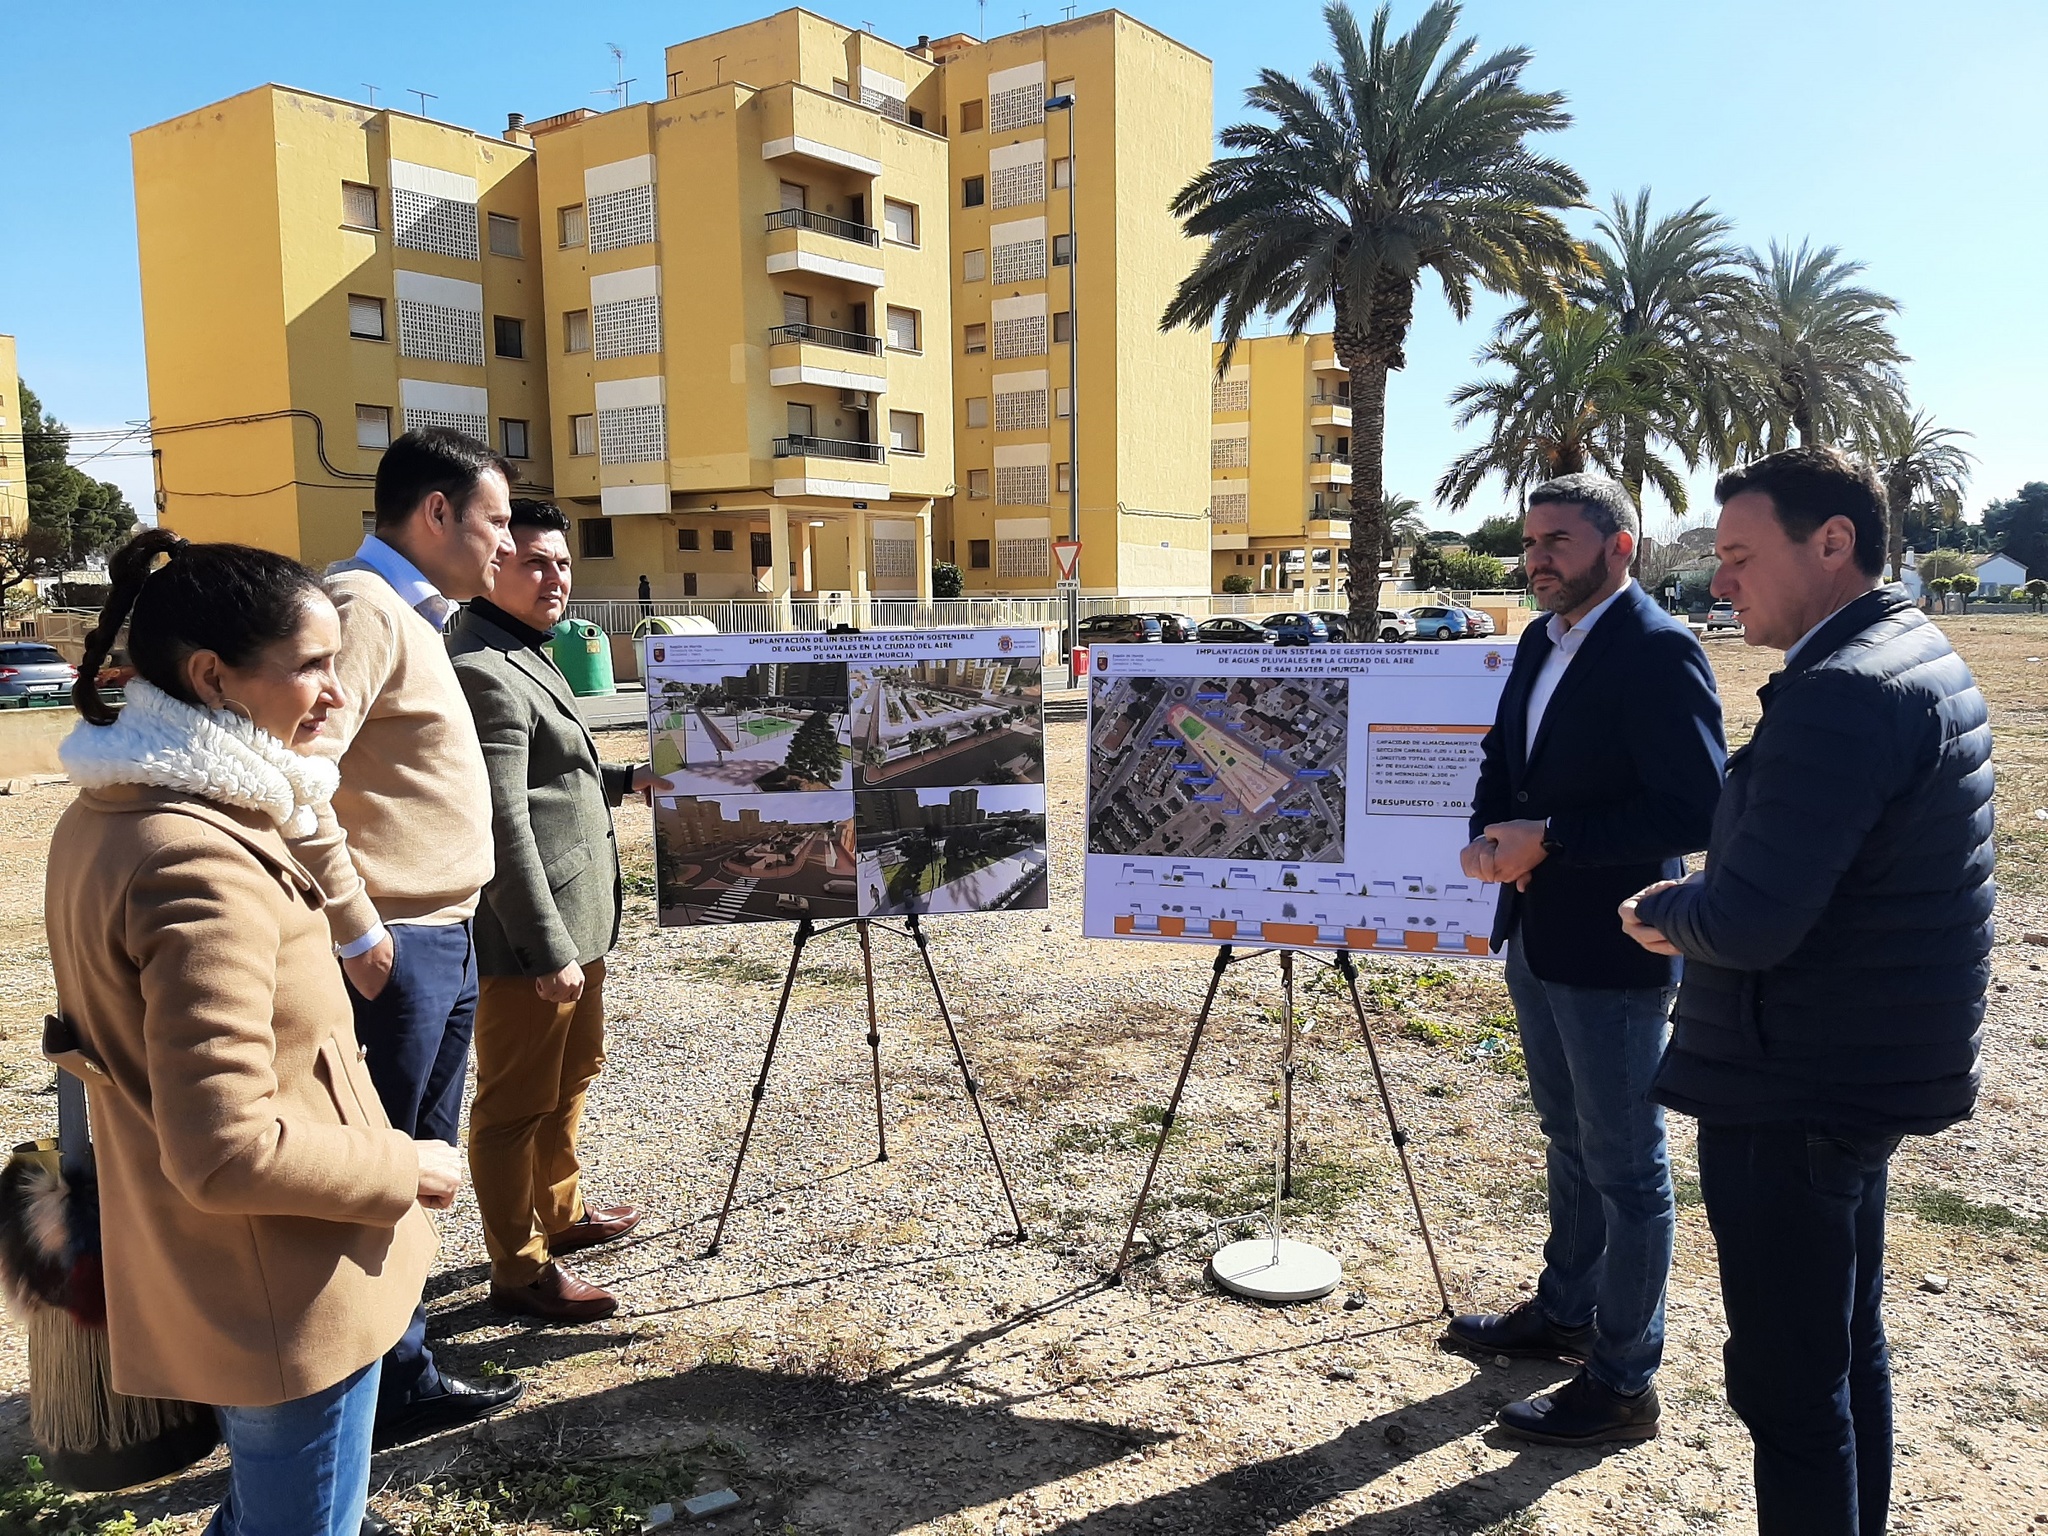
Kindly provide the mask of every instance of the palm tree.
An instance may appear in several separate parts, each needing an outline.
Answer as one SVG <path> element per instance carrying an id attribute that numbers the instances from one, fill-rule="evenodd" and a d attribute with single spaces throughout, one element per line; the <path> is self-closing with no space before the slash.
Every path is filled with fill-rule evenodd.
<path id="1" fill-rule="evenodd" d="M 1467 316 L 1476 286 L 1551 304 L 1560 296 L 1560 277 L 1580 265 L 1578 248 L 1553 210 L 1581 205 L 1586 186 L 1568 166 L 1533 153 L 1524 140 L 1568 125 L 1562 94 L 1526 92 L 1519 82 L 1530 52 L 1514 47 L 1478 59 L 1474 39 L 1453 40 L 1460 7 L 1451 0 L 1436 0 L 1407 34 L 1389 37 L 1389 10 L 1382 5 L 1364 35 L 1349 7 L 1338 0 L 1324 9 L 1337 57 L 1313 68 L 1306 84 L 1267 68 L 1246 94 L 1247 105 L 1275 121 L 1232 125 L 1220 135 L 1226 151 L 1176 195 L 1171 205 L 1187 233 L 1209 243 L 1162 316 L 1162 327 L 1215 325 L 1223 342 L 1221 366 L 1257 316 L 1282 316 L 1297 336 L 1326 308 L 1331 312 L 1336 352 L 1352 382 L 1350 606 L 1358 625 L 1376 620 L 1380 567 L 1387 541 L 1383 473 L 1387 375 L 1402 366 L 1420 277 L 1433 271 L 1454 314 Z"/>
<path id="2" fill-rule="evenodd" d="M 1732 225 L 1701 202 L 1652 221 L 1649 188 L 1642 188 L 1631 207 L 1619 193 L 1596 225 L 1597 238 L 1587 246 L 1588 272 L 1571 286 L 1578 302 L 1604 307 L 1614 316 L 1619 335 L 1642 346 L 1646 365 L 1637 381 L 1637 395 L 1663 395 L 1665 421 L 1652 421 L 1632 413 L 1621 418 L 1618 478 L 1641 508 L 1649 442 L 1675 427 L 1689 467 L 1702 450 L 1723 463 L 1731 458 L 1726 360 L 1731 332 L 1749 292 L 1742 255 L 1727 239 Z"/>
<path id="3" fill-rule="evenodd" d="M 1854 439 L 1859 425 L 1900 407 L 1905 395 L 1899 369 L 1907 360 L 1891 333 L 1888 319 L 1900 308 L 1893 299 L 1854 283 L 1864 264 L 1841 260 L 1836 246 L 1812 250 L 1804 241 L 1793 251 L 1772 242 L 1767 260 L 1749 252 L 1752 296 L 1735 323 L 1734 387 L 1745 397 L 1738 405 L 1746 445 L 1768 453 L 1787 446 L 1837 444 Z"/>
<path id="4" fill-rule="evenodd" d="M 1908 505 L 1923 500 L 1929 504 L 1930 519 L 1958 517 L 1975 456 L 1956 442 L 1973 434 L 1957 429 L 1938 427 L 1929 413 L 1895 409 L 1878 416 L 1861 446 L 1880 474 L 1888 503 L 1887 560 L 1892 581 L 1898 579 L 1902 568 Z"/>
<path id="5" fill-rule="evenodd" d="M 1682 475 L 1645 446 L 1650 435 L 1686 442 L 1683 392 L 1673 386 L 1668 358 L 1641 341 L 1623 336 L 1611 311 L 1574 305 L 1535 320 L 1518 334 L 1497 339 L 1479 354 L 1479 362 L 1504 367 L 1507 375 L 1472 381 L 1451 395 L 1460 429 L 1483 420 L 1491 424 L 1488 441 L 1456 458 L 1435 489 L 1439 499 L 1462 508 L 1488 477 L 1498 476 L 1509 490 L 1517 493 L 1554 476 L 1594 469 L 1615 477 L 1629 441 L 1624 423 L 1635 422 L 1641 472 L 1682 517 L 1687 502 Z"/>

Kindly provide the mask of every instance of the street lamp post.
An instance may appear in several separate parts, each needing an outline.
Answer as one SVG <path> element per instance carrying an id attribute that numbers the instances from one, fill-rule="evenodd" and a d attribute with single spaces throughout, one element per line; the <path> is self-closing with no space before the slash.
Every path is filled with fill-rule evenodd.
<path id="1" fill-rule="evenodd" d="M 1044 109 L 1065 113 L 1068 135 L 1069 311 L 1069 540 L 1079 541 L 1078 404 L 1078 323 L 1077 278 L 1078 246 L 1075 193 L 1076 170 L 1075 97 L 1071 92 L 1047 99 Z M 1077 553 L 1073 575 L 1074 584 L 1066 594 L 1066 645 L 1070 688 L 1079 685 L 1074 669 L 1074 657 L 1079 637 L 1079 584 L 1080 562 Z"/>

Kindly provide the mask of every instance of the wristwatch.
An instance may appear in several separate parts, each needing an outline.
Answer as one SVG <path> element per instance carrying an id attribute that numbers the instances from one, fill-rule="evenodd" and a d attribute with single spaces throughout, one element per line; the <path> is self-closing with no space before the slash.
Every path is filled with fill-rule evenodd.
<path id="1" fill-rule="evenodd" d="M 1550 818 L 1545 818 L 1544 833 L 1540 844 L 1547 854 L 1554 855 L 1561 854 L 1564 850 L 1564 845 L 1551 828 Z"/>

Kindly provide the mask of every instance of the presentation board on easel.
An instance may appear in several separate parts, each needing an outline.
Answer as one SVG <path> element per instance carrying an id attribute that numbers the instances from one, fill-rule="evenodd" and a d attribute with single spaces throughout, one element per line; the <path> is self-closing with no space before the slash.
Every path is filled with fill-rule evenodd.
<path id="1" fill-rule="evenodd" d="M 1465 877 L 1459 866 L 1484 738 L 1511 666 L 1513 648 L 1467 643 L 1448 645 L 1109 645 L 1090 652 L 1084 924 L 1088 936 L 1258 947 L 1486 955 L 1498 891 Z"/>
<path id="2" fill-rule="evenodd" d="M 1026 628 L 649 637 L 646 667 L 655 804 L 658 909 L 664 926 L 888 917 L 1043 908 L 1048 902 L 1040 631 Z"/>

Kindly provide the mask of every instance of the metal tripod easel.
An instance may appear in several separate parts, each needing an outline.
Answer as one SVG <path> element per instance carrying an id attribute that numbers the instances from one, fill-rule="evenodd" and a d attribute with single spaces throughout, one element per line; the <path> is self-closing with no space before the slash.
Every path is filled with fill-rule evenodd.
<path id="1" fill-rule="evenodd" d="M 881 1034 L 876 1003 L 871 928 L 909 939 L 916 947 L 951 1043 L 953 1054 L 988 1149 L 1019 1241 L 1027 1235 L 956 1027 L 929 952 L 929 939 L 916 913 L 910 913 L 901 928 L 876 919 L 853 918 L 817 925 L 807 915 L 800 920 L 793 936 L 792 953 L 727 1190 L 706 1257 L 718 1254 L 755 1126 L 763 1101 L 805 945 L 838 929 L 854 928 L 862 955 L 878 1146 L 876 1162 L 889 1161 L 882 1092 L 880 1053 Z"/>
<path id="2" fill-rule="evenodd" d="M 1291 1264 L 1321 1251 L 1287 1241 L 1280 1232 L 1280 1203 L 1293 1193 L 1293 1088 L 1296 1071 L 1295 950 L 1279 949 L 1282 986 L 1280 1073 L 1282 1132 L 1276 1142 L 1274 1195 L 1267 1215 L 1270 1243 L 1270 1269 L 1282 1282 L 1272 1287 L 1239 1283 L 1217 1265 L 1218 1282 L 1239 1293 L 1275 1300 L 1303 1299 L 1335 1288 L 1335 1274 L 1309 1273 L 1299 1289 L 1289 1289 L 1295 1277 L 1284 1274 Z M 1117 1284 L 1128 1269 L 1135 1240 L 1160 1161 L 1224 975 L 1230 967 L 1274 952 L 1263 948 L 1233 955 L 1232 945 L 1222 945 L 1216 955 L 1208 988 L 1159 1130 L 1117 1260 L 1107 1278 Z M 1373 1071 L 1379 1095 L 1445 1316 L 1454 1313 L 1420 1197 L 1408 1150 L 1409 1136 L 1397 1115 L 1359 988 L 1355 962 L 1349 951 L 1339 951 L 1329 963 L 1344 979 Z M 1255 1239 L 1231 1248 L 1251 1250 L 1262 1245 Z"/>

